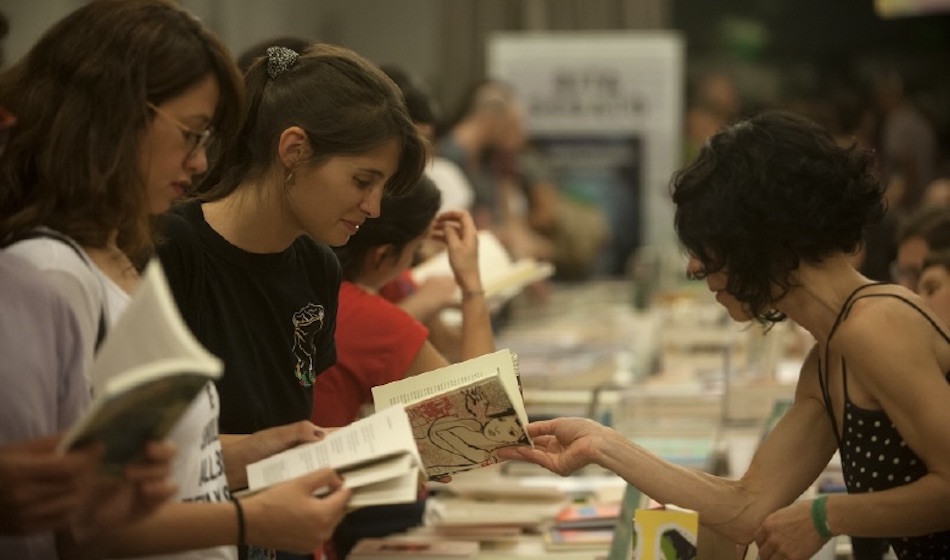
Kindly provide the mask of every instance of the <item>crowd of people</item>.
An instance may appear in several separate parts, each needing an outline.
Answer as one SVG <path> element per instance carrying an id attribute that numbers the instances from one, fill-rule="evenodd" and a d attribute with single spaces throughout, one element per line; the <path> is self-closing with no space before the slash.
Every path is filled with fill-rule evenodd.
<path id="1" fill-rule="evenodd" d="M 351 492 L 338 474 L 326 468 L 240 498 L 248 464 L 325 435 L 359 417 L 373 386 L 494 351 L 494 331 L 479 271 L 477 229 L 493 230 L 515 255 L 557 260 L 565 204 L 550 176 L 530 151 L 518 102 L 505 83 L 480 83 L 457 118 L 445 128 L 425 89 L 395 67 L 383 68 L 349 48 L 292 37 L 267 40 L 236 59 L 205 25 L 171 0 L 92 0 L 51 26 L 22 58 L 0 73 L 0 376 L 7 384 L 0 400 L 0 557 L 29 559 L 136 557 L 236 559 L 344 558 L 355 536 L 402 530 L 405 510 L 382 509 L 364 517 L 346 513 Z M 950 245 L 950 216 L 930 159 L 915 157 L 927 141 L 909 146 L 902 138 L 920 124 L 888 81 L 892 118 L 884 162 L 863 144 L 846 142 L 796 112 L 765 111 L 741 120 L 730 104 L 728 121 L 706 126 L 717 89 L 711 86 L 690 122 L 703 138 L 690 147 L 689 162 L 670 179 L 676 232 L 689 257 L 687 273 L 703 280 L 735 321 L 796 321 L 816 338 L 799 378 L 794 404 L 761 446 L 743 477 L 731 480 L 673 466 L 591 419 L 563 418 L 529 424 L 534 447 L 512 445 L 495 451 L 500 458 L 534 462 L 563 475 L 593 462 L 615 472 L 656 500 L 698 510 L 703 524 L 742 545 L 755 540 L 764 559 L 808 559 L 834 534 L 885 541 L 902 558 L 950 558 Z M 141 458 L 115 477 L 98 470 L 103 448 L 97 443 L 60 454 L 58 439 L 88 409 L 101 381 L 88 375 L 98 347 L 134 296 L 147 262 L 160 261 L 181 314 L 198 340 L 224 362 L 224 376 L 206 387 L 165 440 L 148 442 Z M 453 276 L 414 285 L 406 271 L 432 244 L 447 249 Z M 836 451 L 840 452 L 848 493 L 799 500 Z M 886 279 L 862 272 L 872 260 L 868 235 L 894 215 Z M 463 324 L 452 336 L 440 336 L 439 310 L 459 305 Z"/>

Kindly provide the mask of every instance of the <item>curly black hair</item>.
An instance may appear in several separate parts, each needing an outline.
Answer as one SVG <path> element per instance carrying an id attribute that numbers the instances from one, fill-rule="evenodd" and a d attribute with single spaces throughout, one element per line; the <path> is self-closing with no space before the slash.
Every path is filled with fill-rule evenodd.
<path id="1" fill-rule="evenodd" d="M 886 205 L 872 152 L 854 147 L 847 148 L 837 145 L 830 134 L 820 126 L 796 114 L 780 111 L 767 111 L 728 127 L 710 139 L 693 162 L 674 174 L 670 187 L 675 208 L 675 228 L 682 245 L 703 264 L 703 275 L 722 270 L 728 272 L 727 291 L 745 305 L 753 317 L 762 324 L 784 321 L 785 315 L 775 310 L 772 303 L 782 298 L 795 283 L 792 274 L 802 262 L 815 263 L 836 252 L 853 253 L 861 245 L 865 230 L 885 217 Z"/>

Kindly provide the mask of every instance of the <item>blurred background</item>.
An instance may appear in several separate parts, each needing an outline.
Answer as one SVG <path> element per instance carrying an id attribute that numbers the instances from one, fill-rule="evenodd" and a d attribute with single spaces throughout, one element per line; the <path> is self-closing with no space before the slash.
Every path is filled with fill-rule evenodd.
<path id="1" fill-rule="evenodd" d="M 521 99 L 526 142 L 547 170 L 521 182 L 543 176 L 554 182 L 554 193 L 573 202 L 567 215 L 579 219 L 563 228 L 601 233 L 571 233 L 567 248 L 538 249 L 530 242 L 506 243 L 512 251 L 554 260 L 560 277 L 618 276 L 631 272 L 631 259 L 642 247 L 672 244 L 673 234 L 666 185 L 671 173 L 689 160 L 708 135 L 724 124 L 763 107 L 791 108 L 816 119 L 845 141 L 854 140 L 884 151 L 888 115 L 897 105 L 912 106 L 920 128 L 926 128 L 927 145 L 908 148 L 929 153 L 913 172 L 888 170 L 888 177 L 901 175 L 900 196 L 895 196 L 895 206 L 907 210 L 916 205 L 927 181 L 947 175 L 950 118 L 950 0 L 423 0 L 180 0 L 182 4 L 216 31 L 236 55 L 268 38 L 291 36 L 346 45 L 375 61 L 402 69 L 432 100 L 438 134 L 446 135 L 472 87 L 488 77 L 509 81 Z M 596 85 L 603 96 L 626 97 L 640 115 L 583 122 L 544 121 L 546 105 L 533 103 L 528 91 L 547 86 L 564 100 L 565 83 L 574 89 L 573 106 Z M 5 45 L 7 65 L 18 59 L 50 24 L 84 2 L 80 0 L 0 0 L 0 8 L 11 23 Z M 618 40 L 573 57 L 572 37 L 583 46 L 596 36 Z M 541 204 L 526 187 L 521 208 Z M 638 38 L 659 36 L 665 43 L 637 43 Z M 530 37 L 544 37 L 554 42 L 531 43 Z M 598 50 L 615 53 L 599 61 Z M 599 67 L 597 75 L 584 70 Z"/>

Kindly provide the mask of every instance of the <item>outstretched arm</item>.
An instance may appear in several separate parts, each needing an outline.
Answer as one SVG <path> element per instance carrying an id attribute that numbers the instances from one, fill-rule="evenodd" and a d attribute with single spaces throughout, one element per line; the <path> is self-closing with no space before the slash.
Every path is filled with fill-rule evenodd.
<path id="1" fill-rule="evenodd" d="M 528 447 L 502 448 L 495 453 L 502 458 L 528 460 L 565 476 L 588 464 L 594 463 L 614 472 L 654 499 L 699 511 L 703 524 L 740 543 L 750 542 L 763 519 L 770 513 L 792 502 L 813 482 L 833 454 L 835 445 L 821 402 L 813 397 L 812 387 L 816 388 L 814 369 L 817 363 L 812 355 L 804 368 L 794 404 L 753 457 L 750 468 L 740 480 L 730 480 L 672 464 L 642 448 L 620 434 L 591 420 L 575 418 L 558 419 L 529 424 L 528 431 L 534 442 L 534 450 Z M 788 462 L 788 452 L 794 450 L 796 461 Z"/>

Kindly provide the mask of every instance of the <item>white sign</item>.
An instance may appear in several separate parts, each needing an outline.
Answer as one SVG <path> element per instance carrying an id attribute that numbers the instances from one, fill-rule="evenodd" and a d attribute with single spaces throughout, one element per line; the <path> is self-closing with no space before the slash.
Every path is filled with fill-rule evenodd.
<path id="1" fill-rule="evenodd" d="M 631 32 L 594 33 L 501 33 L 491 36 L 488 47 L 488 75 L 512 85 L 523 105 L 529 134 L 535 139 L 635 139 L 640 151 L 635 156 L 640 175 L 638 184 L 629 188 L 639 189 L 639 216 L 614 215 L 614 228 L 635 219 L 640 226 L 645 244 L 662 245 L 673 243 L 672 208 L 668 190 L 669 179 L 680 163 L 682 140 L 684 46 L 682 37 L 674 32 Z"/>

